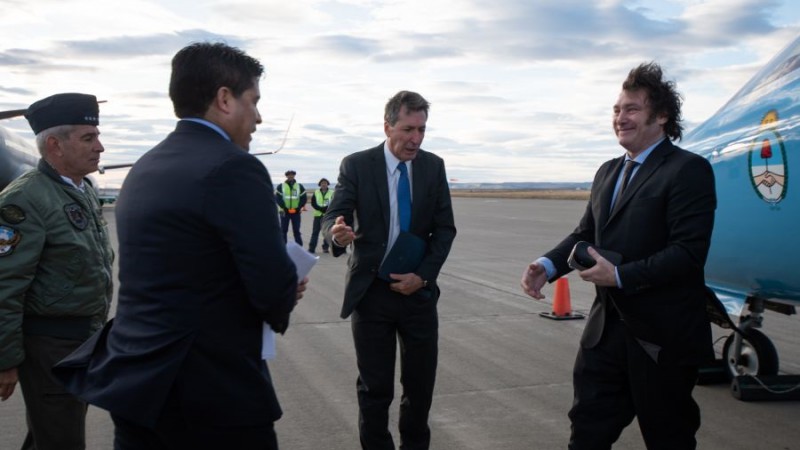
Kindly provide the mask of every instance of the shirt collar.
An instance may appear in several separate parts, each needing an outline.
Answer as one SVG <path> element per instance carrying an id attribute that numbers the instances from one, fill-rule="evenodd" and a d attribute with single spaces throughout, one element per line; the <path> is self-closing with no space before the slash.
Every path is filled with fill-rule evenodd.
<path id="1" fill-rule="evenodd" d="M 390 150 L 388 144 L 388 140 L 384 142 L 384 154 L 387 168 L 388 172 L 393 174 L 396 169 L 397 171 L 397 165 L 401 162 Z"/>
<path id="2" fill-rule="evenodd" d="M 85 184 L 83 180 L 81 180 L 80 184 L 76 185 L 72 179 L 68 177 L 61 175 L 60 174 L 61 179 L 68 184 L 83 192 L 85 191 Z"/>
<path id="3" fill-rule="evenodd" d="M 206 126 L 214 130 L 227 140 L 231 141 L 229 135 L 220 127 L 216 124 L 207 120 L 200 118 L 191 117 L 187 118 L 180 119 L 182 120 L 189 121 L 201 124 Z"/>
<path id="4" fill-rule="evenodd" d="M 654 149 L 663 142 L 666 137 L 663 137 L 657 141 L 645 150 L 636 156 L 633 160 L 640 165 L 644 163 L 644 162 Z M 625 158 L 625 162 L 631 159 L 626 153 Z"/>

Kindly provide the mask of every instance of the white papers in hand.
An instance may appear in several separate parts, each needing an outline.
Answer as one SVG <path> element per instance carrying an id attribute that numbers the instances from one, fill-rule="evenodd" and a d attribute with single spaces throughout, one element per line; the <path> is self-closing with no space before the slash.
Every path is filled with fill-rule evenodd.
<path id="1" fill-rule="evenodd" d="M 297 270 L 298 282 L 307 276 L 319 259 L 319 257 L 307 251 L 295 242 L 292 241 L 287 243 L 286 247 L 288 255 L 295 265 Z"/>
<path id="2" fill-rule="evenodd" d="M 319 259 L 319 257 L 308 252 L 295 242 L 291 241 L 286 244 L 287 253 L 297 268 L 298 282 L 305 278 Z M 276 354 L 275 337 L 275 333 L 265 321 L 262 327 L 262 359 L 267 360 L 275 359 Z"/>

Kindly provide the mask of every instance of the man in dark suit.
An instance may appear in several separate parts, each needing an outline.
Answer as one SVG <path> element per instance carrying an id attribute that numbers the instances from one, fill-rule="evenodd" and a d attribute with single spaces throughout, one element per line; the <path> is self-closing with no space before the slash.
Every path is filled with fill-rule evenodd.
<path id="1" fill-rule="evenodd" d="M 568 257 L 575 243 L 585 240 L 598 248 L 618 252 L 624 259 L 615 267 L 593 248 L 588 251 L 597 264 L 580 272 L 581 279 L 596 284 L 596 296 L 582 338 L 573 373 L 574 401 L 569 414 L 572 425 L 570 450 L 609 449 L 623 430 L 636 416 L 648 449 L 695 449 L 695 434 L 700 424 L 699 408 L 691 396 L 700 365 L 713 357 L 711 330 L 705 311 L 704 267 L 710 243 L 716 204 L 713 172 L 707 160 L 674 146 L 671 141 L 682 137 L 680 98 L 673 82 L 663 80 L 662 70 L 655 62 L 641 65 L 630 72 L 614 107 L 613 129 L 626 154 L 603 164 L 595 176 L 588 206 L 576 229 L 555 248 L 528 266 L 521 279 L 523 290 L 534 298 L 543 299 L 541 289 L 547 280 L 552 281 L 569 272 Z"/>
<path id="2" fill-rule="evenodd" d="M 346 246 L 353 244 L 353 252 L 350 257 L 341 318 L 350 316 L 359 372 L 357 383 L 360 440 L 363 449 L 394 449 L 394 444 L 388 426 L 388 409 L 393 399 L 397 338 L 401 348 L 401 382 L 403 386 L 399 423 L 401 449 L 427 449 L 430 444 L 428 417 L 434 387 L 438 349 L 438 319 L 436 305 L 440 294 L 436 280 L 449 252 L 456 233 L 449 189 L 443 159 L 419 148 L 425 133 L 429 103 L 416 92 L 401 91 L 389 100 L 385 108 L 384 129 L 388 139 L 377 147 L 350 155 L 342 161 L 333 199 L 323 219 L 323 234 L 331 242 L 334 257 L 343 254 Z M 402 233 L 411 233 L 411 239 L 424 241 L 424 255 L 413 270 L 407 273 L 390 273 L 388 281 L 378 277 L 382 262 Z"/>
<path id="3" fill-rule="evenodd" d="M 73 392 L 90 403 L 110 411 L 115 425 L 115 449 L 278 449 L 273 423 L 282 415 L 266 363 L 261 359 L 262 327 L 266 321 L 277 333 L 286 331 L 289 315 L 305 287 L 305 279 L 299 286 L 294 265 L 286 253 L 279 225 L 271 178 L 262 163 L 248 153 L 252 133 L 261 120 L 257 107 L 262 64 L 238 49 L 222 44 L 196 43 L 181 50 L 173 57 L 170 95 L 179 120 L 176 130 L 134 164 L 122 187 L 116 209 L 120 259 L 119 304 L 112 324 L 60 365 L 59 374 Z"/>

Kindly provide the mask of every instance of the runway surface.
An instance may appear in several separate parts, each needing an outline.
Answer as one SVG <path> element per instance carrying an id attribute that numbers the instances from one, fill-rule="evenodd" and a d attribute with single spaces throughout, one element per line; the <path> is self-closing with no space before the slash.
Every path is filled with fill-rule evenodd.
<path id="1" fill-rule="evenodd" d="M 569 422 L 566 415 L 572 400 L 571 369 L 585 320 L 551 321 L 538 315 L 550 310 L 551 285 L 544 291 L 549 298 L 540 303 L 521 293 L 519 282 L 524 265 L 556 244 L 576 225 L 586 203 L 582 201 L 454 198 L 458 237 L 439 279 L 442 295 L 438 304 L 440 319 L 440 355 L 436 390 L 430 420 L 433 450 L 564 449 L 569 437 Z M 289 331 L 277 341 L 278 358 L 269 364 L 285 415 L 276 426 L 282 450 L 349 450 L 358 448 L 355 359 L 349 321 L 339 319 L 346 263 L 345 257 L 333 258 L 317 249 L 321 261 L 313 270 L 308 291 L 293 314 Z M 701 407 L 702 425 L 698 435 L 698 448 L 707 450 L 800 449 L 800 428 L 797 424 L 800 402 L 742 402 L 732 398 L 728 384 L 696 387 L 694 395 Z M 764 331 L 772 338 L 781 359 L 781 373 L 800 374 L 800 319 L 767 312 Z M 18 449 L 25 433 L 24 408 L 20 391 L 0 406 L 0 450 Z M 88 449 L 112 449 L 113 427 L 105 411 L 89 408 Z M 568 276 L 573 310 L 588 313 L 594 289 L 573 273 Z M 614 449 L 643 449 L 644 445 L 635 422 L 625 430 Z M 308 242 L 312 216 L 310 212 L 303 214 L 304 243 Z M 391 408 L 392 431 L 396 438 L 398 401 Z M 104 210 L 115 236 L 113 206 Z M 714 345 L 721 353 L 722 339 Z M 715 327 L 715 336 L 726 336 Z M 398 381 L 396 395 L 401 395 Z"/>

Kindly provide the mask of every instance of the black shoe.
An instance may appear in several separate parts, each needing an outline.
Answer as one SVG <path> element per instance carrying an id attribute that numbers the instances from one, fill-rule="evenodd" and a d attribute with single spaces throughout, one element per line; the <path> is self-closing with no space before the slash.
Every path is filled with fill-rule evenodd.
<path id="1" fill-rule="evenodd" d="M 329 250 L 326 248 L 324 248 L 323 251 L 323 253 L 329 253 Z"/>

